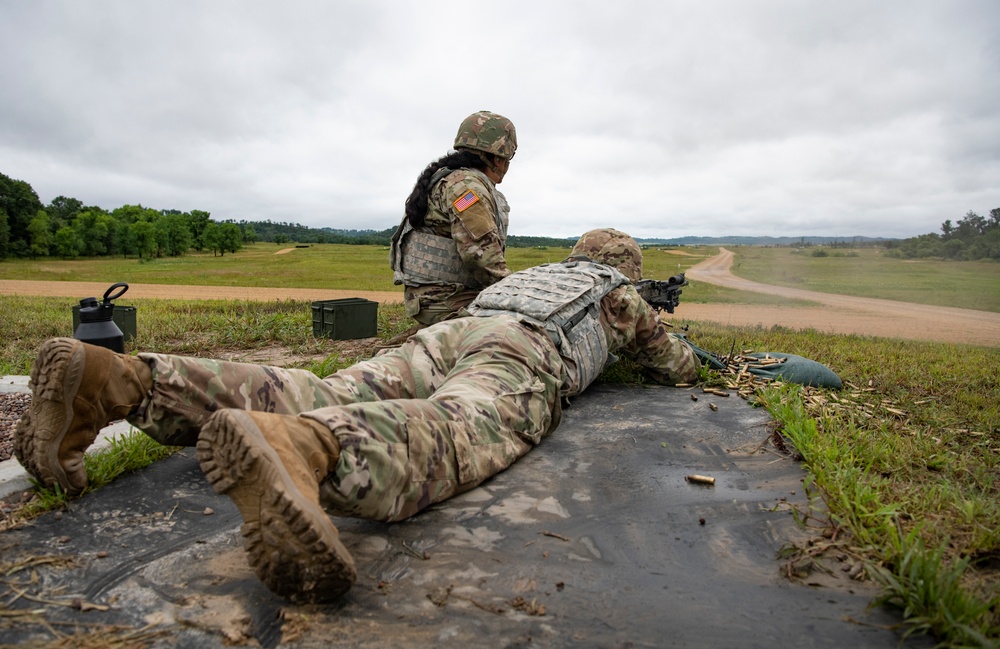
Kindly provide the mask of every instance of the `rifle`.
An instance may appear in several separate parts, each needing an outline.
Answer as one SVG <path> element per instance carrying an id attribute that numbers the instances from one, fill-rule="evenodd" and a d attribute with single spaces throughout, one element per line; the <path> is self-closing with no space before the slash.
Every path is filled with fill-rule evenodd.
<path id="1" fill-rule="evenodd" d="M 674 313 L 674 309 L 679 303 L 679 297 L 682 292 L 681 287 L 689 285 L 684 273 L 679 273 L 665 280 L 642 279 L 634 284 L 635 288 L 641 297 L 653 308 L 666 310 L 670 314 Z"/>

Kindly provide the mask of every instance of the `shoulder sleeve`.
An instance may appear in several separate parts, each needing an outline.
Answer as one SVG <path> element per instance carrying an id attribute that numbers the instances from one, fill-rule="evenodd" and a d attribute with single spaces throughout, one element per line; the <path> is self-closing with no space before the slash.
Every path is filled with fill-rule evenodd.
<path id="1" fill-rule="evenodd" d="M 478 240 L 490 233 L 497 231 L 497 206 L 492 187 L 471 173 L 457 172 L 445 180 L 444 199 L 447 203 L 449 211 L 456 222 L 466 229 L 473 240 Z"/>

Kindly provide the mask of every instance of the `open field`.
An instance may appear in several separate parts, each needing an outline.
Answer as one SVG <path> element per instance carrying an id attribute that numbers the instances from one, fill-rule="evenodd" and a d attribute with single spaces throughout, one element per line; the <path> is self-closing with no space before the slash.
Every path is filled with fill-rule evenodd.
<path id="1" fill-rule="evenodd" d="M 161 260 L 140 263 L 136 260 L 19 261 L 0 265 L 0 295 L 83 297 L 90 294 L 99 297 L 112 281 L 128 281 L 131 289 L 118 303 L 139 306 L 141 299 L 172 299 L 315 300 L 359 296 L 385 304 L 401 302 L 401 288 L 392 285 L 385 261 L 386 248 L 375 246 L 318 245 L 305 248 L 287 248 L 261 243 L 234 256 L 192 255 L 164 262 L 162 272 L 149 272 L 161 267 Z M 685 321 L 706 321 L 745 326 L 784 326 L 796 329 L 812 328 L 827 333 L 846 333 L 1000 346 L 1000 317 L 996 313 L 833 294 L 757 284 L 729 275 L 716 247 L 694 247 L 684 249 L 650 248 L 645 251 L 645 276 L 663 278 L 678 272 L 689 272 L 690 286 L 686 287 L 676 317 Z M 509 263 L 514 270 L 566 257 L 569 248 L 511 249 Z M 943 301 L 989 303 L 994 287 L 989 281 L 966 284 L 971 295 L 940 294 Z M 961 262 L 938 267 L 936 276 L 944 283 L 959 283 L 967 270 Z M 877 283 L 877 267 L 865 275 Z M 249 268 L 245 276 L 239 275 L 240 268 Z M 739 248 L 741 256 L 753 249 Z M 899 266 L 908 262 L 889 259 Z M 193 285 L 192 280 L 212 283 Z"/>
<path id="2" fill-rule="evenodd" d="M 729 317 L 712 323 L 683 320 L 694 343 L 718 353 L 748 349 L 799 354 L 826 363 L 849 384 L 844 391 L 778 391 L 759 395 L 802 454 L 809 475 L 806 486 L 824 505 L 806 517 L 827 535 L 810 548 L 799 548 L 807 560 L 812 552 L 829 551 L 864 558 L 870 574 L 878 576 L 888 601 L 906 609 L 911 628 L 934 633 L 946 646 L 995 646 L 1000 634 L 1000 406 L 999 347 L 892 339 L 869 335 L 835 335 L 821 329 L 739 325 Z M 373 353 L 377 344 L 409 325 L 399 304 L 379 308 L 379 340 L 339 341 L 312 338 L 308 301 L 276 300 L 257 303 L 241 296 L 230 300 L 141 299 L 127 302 L 139 306 L 141 334 L 130 348 L 304 367 L 322 375 Z M 354 289 L 350 277 L 365 278 L 369 290 L 399 292 L 384 280 L 385 250 L 373 247 L 355 253 L 352 268 L 321 273 L 340 252 L 333 246 L 317 246 L 280 255 L 259 245 L 238 256 L 255 286 L 311 286 L 315 289 Z M 0 297 L 0 373 L 26 373 L 36 344 L 48 336 L 70 334 L 67 299 L 9 295 Z M 117 260 L 119 267 L 89 268 L 93 262 L 35 262 L 39 271 L 32 276 L 30 262 L 0 263 L 0 279 L 18 277 L 51 281 L 72 277 L 107 284 L 116 281 L 160 283 L 157 274 L 118 276 L 136 267 L 159 265 Z M 646 275 L 665 277 L 712 257 L 718 249 L 708 248 L 677 254 L 652 249 L 646 253 Z M 964 263 L 935 266 L 942 286 L 964 287 L 986 303 L 997 282 L 963 282 Z M 200 278 L 180 285 L 208 283 L 207 279 L 237 281 L 239 263 L 223 272 L 209 256 L 185 260 Z M 511 250 L 511 266 L 516 268 L 562 258 L 568 250 Z M 756 294 L 721 288 L 735 303 L 702 305 L 735 311 Z M 698 305 L 707 284 L 698 281 L 684 291 L 681 308 Z M 872 260 L 868 276 L 875 284 L 882 260 Z M 802 302 L 772 298 L 791 310 L 817 308 L 788 306 Z M 908 262 L 885 260 L 888 274 Z M 722 378 L 706 373 L 707 384 L 720 384 Z M 639 379 L 626 366 L 623 381 Z M 182 261 L 167 266 L 181 276 Z M 69 264 L 78 274 L 67 274 L 60 264 Z M 300 255 L 301 264 L 282 264 Z M 866 285 L 854 283 L 863 296 Z"/>
<path id="3" fill-rule="evenodd" d="M 356 246 L 337 244 L 319 244 L 304 248 L 291 248 L 277 244 L 259 243 L 220 258 L 209 253 L 193 253 L 176 258 L 164 258 L 140 262 L 136 258 L 10 260 L 0 261 L 0 279 L 54 282 L 84 281 L 112 283 L 258 287 L 396 292 L 387 263 L 388 249 L 381 246 Z M 832 250 L 828 257 L 812 257 L 808 249 L 799 254 L 793 249 L 738 246 L 732 272 L 736 275 L 764 283 L 823 292 L 1000 312 L 1000 264 L 985 262 L 912 261 L 887 258 L 875 249 Z M 718 253 L 718 248 L 701 246 L 679 249 L 647 248 L 644 258 L 645 276 L 663 278 L 682 271 Z M 803 301 L 694 283 L 684 291 L 683 302 L 695 304 L 776 304 L 805 307 Z M 508 251 L 508 263 L 513 270 L 565 258 L 570 248 L 513 248 Z"/>
<path id="4" fill-rule="evenodd" d="M 822 292 L 988 311 L 1000 312 L 1000 263 L 988 261 L 950 261 L 935 259 L 904 260 L 886 257 L 883 250 L 874 248 L 848 249 L 824 249 L 828 256 L 813 256 L 817 248 L 772 248 L 744 246 L 731 248 L 737 255 L 732 271 L 738 276 L 763 283 Z"/>
<path id="5" fill-rule="evenodd" d="M 818 303 L 816 307 L 771 306 L 764 308 L 720 309 L 719 317 L 711 318 L 699 312 L 717 305 L 695 305 L 694 311 L 701 319 L 734 324 L 777 324 L 796 329 L 813 328 L 824 333 L 860 333 L 882 337 L 964 343 L 1000 347 L 1000 313 L 994 312 L 829 293 L 760 283 L 733 275 L 729 270 L 735 254 L 723 247 L 720 254 L 700 262 L 689 270 L 688 277 L 697 284 L 708 283 L 743 292 L 757 292 L 794 299 L 808 300 Z"/>

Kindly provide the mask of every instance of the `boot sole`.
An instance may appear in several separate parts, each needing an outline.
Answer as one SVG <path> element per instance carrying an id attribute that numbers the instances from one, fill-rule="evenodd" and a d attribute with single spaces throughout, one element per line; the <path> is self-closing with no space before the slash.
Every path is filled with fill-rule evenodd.
<path id="1" fill-rule="evenodd" d="M 273 592 L 295 602 L 320 603 L 335 600 L 348 591 L 357 578 L 353 560 L 341 542 L 335 526 L 323 510 L 304 496 L 292 480 L 273 448 L 269 445 L 255 422 L 244 411 L 225 410 L 215 413 L 203 427 L 197 445 L 197 453 L 201 468 L 215 491 L 229 496 L 237 506 L 244 521 L 241 530 L 248 561 L 260 580 Z"/>
<path id="2" fill-rule="evenodd" d="M 84 374 L 85 351 L 82 343 L 73 339 L 57 338 L 46 342 L 39 351 L 30 375 L 30 384 L 33 394 L 31 406 L 18 423 L 15 431 L 13 449 L 15 455 L 24 468 L 42 484 L 49 487 L 58 485 L 71 494 L 79 493 L 86 485 L 72 485 L 59 461 L 59 451 L 73 418 L 73 404 Z M 95 431 L 91 443 L 99 431 Z"/>

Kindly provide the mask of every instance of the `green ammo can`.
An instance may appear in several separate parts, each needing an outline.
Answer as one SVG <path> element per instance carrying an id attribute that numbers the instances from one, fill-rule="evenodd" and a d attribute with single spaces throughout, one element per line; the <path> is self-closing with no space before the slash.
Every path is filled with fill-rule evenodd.
<path id="1" fill-rule="evenodd" d="M 323 336 L 337 340 L 364 338 L 377 336 L 377 318 L 378 302 L 360 298 L 345 298 L 340 299 L 312 302 L 313 335 L 317 337 Z"/>

